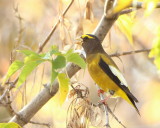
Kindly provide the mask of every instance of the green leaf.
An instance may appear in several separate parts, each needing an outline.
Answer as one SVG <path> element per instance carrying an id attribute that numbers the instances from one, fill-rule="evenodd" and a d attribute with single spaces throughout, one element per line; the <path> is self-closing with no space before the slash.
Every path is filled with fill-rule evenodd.
<path id="1" fill-rule="evenodd" d="M 12 122 L 10 123 L 0 123 L 0 128 L 21 128 L 21 126 L 20 126 L 16 123 Z"/>
<path id="2" fill-rule="evenodd" d="M 81 58 L 79 54 L 75 53 L 70 53 L 72 54 L 68 54 L 66 57 L 67 61 L 70 62 L 71 62 L 78 65 L 79 66 L 84 69 L 86 66 L 86 65 L 85 61 Z"/>
<path id="3" fill-rule="evenodd" d="M 29 62 L 41 60 L 42 62 L 43 59 L 38 55 L 32 54 L 30 55 L 26 57 L 25 56 L 24 63 L 29 63 Z"/>
<path id="4" fill-rule="evenodd" d="M 17 60 L 15 61 L 11 64 L 9 68 L 6 76 L 3 82 L 3 85 L 6 81 L 6 80 L 10 79 L 8 78 L 10 77 L 17 71 L 21 68 L 23 67 L 24 63 L 21 61 Z"/>
<path id="5" fill-rule="evenodd" d="M 57 46 L 55 45 L 53 45 L 51 50 L 50 53 L 51 55 L 55 54 L 53 55 L 61 55 L 61 51 L 60 53 L 59 50 Z"/>
<path id="6" fill-rule="evenodd" d="M 42 55 L 40 55 L 42 59 L 47 60 L 51 60 L 52 58 L 51 54 L 52 53 L 48 52 Z"/>
<path id="7" fill-rule="evenodd" d="M 65 55 L 65 56 L 69 56 L 70 54 L 74 53 L 74 50 L 73 49 L 69 49 Z"/>
<path id="8" fill-rule="evenodd" d="M 60 56 L 55 57 L 57 58 L 53 60 L 52 65 L 53 69 L 58 69 L 62 68 L 66 66 L 66 60 L 64 56 L 58 55 Z"/>
<path id="9" fill-rule="evenodd" d="M 30 50 L 16 50 L 21 53 L 22 53 L 27 56 L 28 56 L 32 54 L 33 55 L 35 55 L 40 56 L 38 54 Z"/>
<path id="10" fill-rule="evenodd" d="M 43 62 L 44 61 L 32 61 L 34 62 L 29 62 L 26 64 L 24 66 L 19 76 L 18 82 L 17 83 L 17 87 L 18 87 L 25 82 L 26 79 L 29 75 L 39 64 Z"/>
<path id="11" fill-rule="evenodd" d="M 57 77 L 58 76 L 58 72 L 57 72 L 54 70 L 52 70 L 51 81 L 51 85 Z"/>
<path id="12" fill-rule="evenodd" d="M 51 86 L 52 84 L 57 77 L 58 76 L 58 72 L 55 71 L 53 67 L 53 59 L 52 62 L 52 69 L 51 82 Z"/>
<path id="13" fill-rule="evenodd" d="M 39 55 L 43 58 L 41 59 L 48 60 L 52 60 L 52 56 L 53 54 L 58 56 L 59 55 L 63 55 L 61 54 L 63 53 L 59 52 L 58 47 L 54 45 L 53 47 L 52 45 L 51 51 L 48 52 L 44 54 Z"/>
<path id="14" fill-rule="evenodd" d="M 59 89 L 60 103 L 62 105 L 66 99 L 67 95 L 68 95 L 69 87 L 69 79 L 65 73 L 61 73 L 59 74 L 58 75 Z"/>

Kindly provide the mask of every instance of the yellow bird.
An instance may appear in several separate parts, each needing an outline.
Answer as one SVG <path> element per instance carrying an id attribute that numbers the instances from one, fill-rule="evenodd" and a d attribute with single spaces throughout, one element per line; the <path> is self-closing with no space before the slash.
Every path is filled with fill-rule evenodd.
<path id="1" fill-rule="evenodd" d="M 136 106 L 135 102 L 138 102 L 137 98 L 131 93 L 127 85 L 127 83 L 120 71 L 114 62 L 108 55 L 104 50 L 101 44 L 99 39 L 94 35 L 88 34 L 86 34 L 81 36 L 82 42 L 83 40 L 82 47 L 83 47 L 86 54 L 86 60 L 88 68 L 88 70 L 92 78 L 99 87 L 105 92 L 109 93 L 114 97 L 120 97 L 124 99 L 135 108 L 139 115 L 140 115 L 138 108 Z"/>

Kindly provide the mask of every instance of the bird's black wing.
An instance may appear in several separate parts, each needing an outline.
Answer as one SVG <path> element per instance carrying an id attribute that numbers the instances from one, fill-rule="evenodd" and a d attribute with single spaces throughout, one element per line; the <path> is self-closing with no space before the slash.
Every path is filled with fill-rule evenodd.
<path id="1" fill-rule="evenodd" d="M 116 75 L 114 75 L 110 68 L 108 64 L 106 64 L 104 60 L 101 58 L 100 57 L 99 65 L 104 72 L 109 76 L 112 81 L 115 81 L 113 82 L 117 84 L 115 85 L 117 85 L 126 93 L 128 97 L 135 106 L 134 100 L 136 102 L 138 102 L 137 97 L 136 99 L 134 95 L 133 97 L 133 95 L 130 91 L 127 86 L 123 85 L 122 84 L 122 83 Z"/>

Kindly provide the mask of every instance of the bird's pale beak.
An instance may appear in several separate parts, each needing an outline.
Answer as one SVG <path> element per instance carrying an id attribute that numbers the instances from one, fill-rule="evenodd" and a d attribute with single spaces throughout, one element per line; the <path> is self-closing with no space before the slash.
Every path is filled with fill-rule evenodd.
<path id="1" fill-rule="evenodd" d="M 83 41 L 84 40 L 80 37 L 78 38 L 76 38 L 76 44 L 81 45 L 82 45 Z"/>

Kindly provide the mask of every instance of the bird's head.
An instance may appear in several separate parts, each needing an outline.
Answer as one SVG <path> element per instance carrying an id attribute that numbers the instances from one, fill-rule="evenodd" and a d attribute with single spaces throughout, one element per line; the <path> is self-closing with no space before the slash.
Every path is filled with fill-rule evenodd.
<path id="1" fill-rule="evenodd" d="M 85 34 L 81 36 L 82 42 L 82 47 L 83 47 L 86 54 L 95 52 L 99 49 L 103 49 L 102 48 L 100 41 L 95 35 L 89 34 Z"/>

